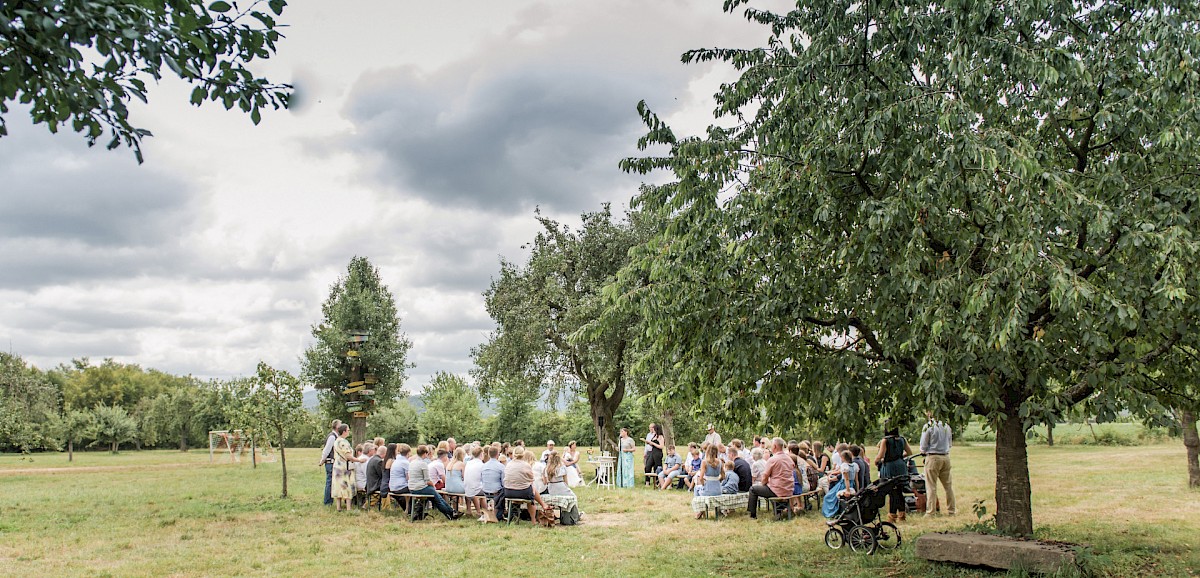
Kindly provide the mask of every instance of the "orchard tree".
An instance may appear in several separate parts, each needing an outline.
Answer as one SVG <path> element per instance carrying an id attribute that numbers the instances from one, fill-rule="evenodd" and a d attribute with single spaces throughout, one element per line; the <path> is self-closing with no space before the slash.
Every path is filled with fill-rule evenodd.
<path id="1" fill-rule="evenodd" d="M 1197 328 L 1197 236 L 1200 152 L 1200 4 L 1191 1 L 1014 3 L 799 1 L 785 14 L 726 0 L 724 8 L 765 26 L 769 37 L 759 49 L 701 49 L 684 54 L 684 62 L 723 61 L 741 73 L 715 95 L 718 122 L 701 137 L 680 138 L 643 104 L 638 107 L 649 130 L 639 145 L 665 151 L 659 156 L 626 160 L 627 171 L 672 171 L 675 182 L 646 189 L 634 204 L 667 220 L 662 233 L 638 250 L 612 309 L 641 313 L 651 354 L 682 391 L 722 404 L 731 418 L 753 423 L 764 415 L 779 427 L 809 419 L 845 433 L 877 417 L 905 418 L 926 407 L 962 421 L 980 414 L 997 433 L 995 499 L 998 528 L 1023 535 L 1033 531 L 1026 429 L 1080 405 L 1096 415 L 1152 411 L 1147 369 Z"/>
<path id="2" fill-rule="evenodd" d="M 366 257 L 355 256 L 350 262 L 346 274 L 332 286 L 328 297 L 322 306 L 323 320 L 311 329 L 316 342 L 304 353 L 302 376 L 304 381 L 313 385 L 321 391 L 321 402 L 324 413 L 351 425 L 355 445 L 365 440 L 366 417 L 352 417 L 345 404 L 347 398 L 343 390 L 352 369 L 346 356 L 351 332 L 366 332 L 369 339 L 357 348 L 360 366 L 376 376 L 378 382 L 372 386 L 377 404 L 386 407 L 392 405 L 401 394 L 407 367 L 406 359 L 411 343 L 400 330 L 400 319 L 392 293 L 383 283 L 377 270 Z"/>
<path id="3" fill-rule="evenodd" d="M 76 443 L 81 443 L 94 428 L 92 412 L 74 409 L 66 411 L 61 420 L 59 426 L 62 440 L 65 441 L 68 453 L 68 461 L 73 463 L 73 451 Z"/>
<path id="4" fill-rule="evenodd" d="M 480 429 L 481 417 L 478 398 L 474 390 L 461 376 L 439 371 L 424 388 L 421 395 L 426 409 L 420 416 L 420 431 L 424 440 L 428 443 L 456 436 L 464 440 L 475 437 Z"/>
<path id="5" fill-rule="evenodd" d="M 277 370 L 260 361 L 255 378 L 235 380 L 229 384 L 230 392 L 230 407 L 226 410 L 233 424 L 254 435 L 262 434 L 270 437 L 279 447 L 282 475 L 282 498 L 288 497 L 285 444 L 288 432 L 304 422 L 306 415 L 303 405 L 303 387 L 300 380 L 283 370 Z"/>
<path id="6" fill-rule="evenodd" d="M 648 238 L 649 224 L 635 213 L 625 220 L 615 222 L 607 204 L 601 211 L 582 214 L 582 227 L 577 232 L 539 213 L 536 217 L 543 228 L 531 243 L 531 254 L 523 267 L 502 259 L 500 275 L 484 294 L 487 310 L 498 326 L 487 342 L 473 350 L 477 385 L 485 398 L 504 387 L 524 387 L 529 384 L 560 389 L 577 386 L 587 398 L 598 439 L 616 440 L 613 416 L 628 390 L 634 337 L 641 322 L 636 314 L 612 314 L 602 326 L 596 324 L 604 310 L 601 291 L 629 261 L 628 250 Z"/>
<path id="7" fill-rule="evenodd" d="M 57 418 L 61 405 L 61 391 L 46 373 L 26 364 L 20 356 L 7 353 L 0 353 L 0 448 L 9 448 L 24 451 L 47 448 L 55 448 L 57 444 Z"/>
<path id="8" fill-rule="evenodd" d="M 271 82 L 250 70 L 253 60 L 272 57 L 281 36 L 276 18 L 282 13 L 286 0 L 251 0 L 241 3 L 219 0 L 205 6 L 206 0 L 84 0 L 69 2 L 46 0 L 0 1 L 0 90 L 0 137 L 7 134 L 4 116 L 11 100 L 29 106 L 32 121 L 56 133 L 61 125 L 83 134 L 89 145 L 104 137 L 110 150 L 126 144 L 142 162 L 141 139 L 152 134 L 130 123 L 128 105 L 132 98 L 147 102 L 147 80 L 157 82 L 168 72 L 193 86 L 190 102 L 196 106 L 208 100 L 249 113 L 253 124 L 259 124 L 262 107 L 287 107 L 291 86 Z"/>
<path id="9" fill-rule="evenodd" d="M 108 446 L 113 454 L 118 453 L 120 444 L 134 439 L 138 432 L 138 422 L 121 406 L 97 405 L 91 412 L 90 424 L 91 428 L 86 437 L 94 439 L 93 445 L 102 444 Z"/>

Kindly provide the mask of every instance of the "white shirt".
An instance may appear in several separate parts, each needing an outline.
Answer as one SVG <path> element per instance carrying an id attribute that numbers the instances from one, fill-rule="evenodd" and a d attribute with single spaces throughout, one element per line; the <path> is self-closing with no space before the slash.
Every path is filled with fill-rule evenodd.
<path id="1" fill-rule="evenodd" d="M 655 434 L 652 432 L 647 432 L 645 439 L 644 451 L 647 455 L 651 451 L 651 447 L 650 442 L 655 439 Z"/>
<path id="2" fill-rule="evenodd" d="M 739 451 L 739 457 L 748 462 L 752 461 L 751 460 L 751 452 L 744 448 Z"/>
<path id="3" fill-rule="evenodd" d="M 469 496 L 474 496 L 482 493 L 482 475 L 483 461 L 480 459 L 473 459 L 466 463 L 464 469 L 464 493 Z"/>
<path id="4" fill-rule="evenodd" d="M 722 442 L 722 437 L 715 431 L 708 434 L 704 441 L 710 445 L 720 445 Z"/>

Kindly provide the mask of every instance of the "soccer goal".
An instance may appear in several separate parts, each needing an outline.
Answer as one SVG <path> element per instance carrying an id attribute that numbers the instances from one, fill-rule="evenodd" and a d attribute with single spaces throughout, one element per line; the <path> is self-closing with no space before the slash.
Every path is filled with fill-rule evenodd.
<path id="1" fill-rule="evenodd" d="M 253 438 L 240 430 L 211 430 L 209 434 L 210 462 L 215 462 L 215 458 L 219 455 L 230 463 L 239 463 L 244 456 L 253 453 L 257 461 L 274 462 L 276 457 L 269 441 L 261 438 Z"/>

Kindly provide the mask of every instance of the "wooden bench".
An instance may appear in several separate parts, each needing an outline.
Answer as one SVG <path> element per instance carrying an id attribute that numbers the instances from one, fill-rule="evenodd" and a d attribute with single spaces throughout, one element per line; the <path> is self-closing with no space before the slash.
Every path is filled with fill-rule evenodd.
<path id="1" fill-rule="evenodd" d="M 520 518 L 520 513 L 514 506 L 516 505 L 522 508 L 527 509 L 529 505 L 534 502 L 531 500 L 520 498 L 505 498 L 505 504 L 506 508 L 505 515 L 505 520 L 506 524 L 511 524 L 515 518 L 519 524 Z"/>
<path id="2" fill-rule="evenodd" d="M 418 494 L 406 493 L 404 494 L 391 494 L 391 498 L 406 498 L 408 503 L 406 514 L 408 515 L 410 522 L 416 522 L 418 511 L 418 505 L 420 505 L 420 509 L 424 510 L 429 506 L 428 502 L 432 500 L 433 496 L 425 494 Z"/>
<path id="3" fill-rule="evenodd" d="M 654 473 L 643 473 L 644 483 L 649 486 L 653 486 L 656 487 L 659 481 L 658 474 Z"/>
<path id="4" fill-rule="evenodd" d="M 786 519 L 791 520 L 793 515 L 791 504 L 793 496 L 787 497 L 775 497 L 761 498 L 766 500 L 773 513 L 775 520 L 782 520 L 786 514 Z"/>
<path id="5" fill-rule="evenodd" d="M 465 503 L 467 497 L 465 493 L 453 493 L 441 490 L 437 491 L 447 502 L 453 510 L 458 511 L 458 503 Z"/>

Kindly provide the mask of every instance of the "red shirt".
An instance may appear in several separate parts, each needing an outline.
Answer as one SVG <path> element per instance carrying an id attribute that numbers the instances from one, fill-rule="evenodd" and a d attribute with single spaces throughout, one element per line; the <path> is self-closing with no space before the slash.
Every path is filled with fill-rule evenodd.
<path id="1" fill-rule="evenodd" d="M 767 487 L 778 497 L 789 497 L 793 495 L 794 483 L 793 475 L 794 469 L 794 463 L 786 451 L 782 451 L 772 455 L 767 461 L 765 475 L 767 479 Z"/>

